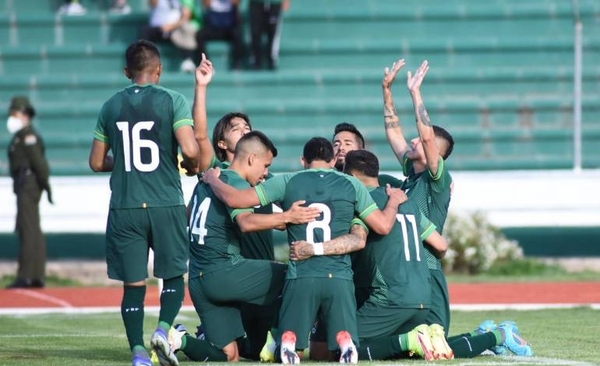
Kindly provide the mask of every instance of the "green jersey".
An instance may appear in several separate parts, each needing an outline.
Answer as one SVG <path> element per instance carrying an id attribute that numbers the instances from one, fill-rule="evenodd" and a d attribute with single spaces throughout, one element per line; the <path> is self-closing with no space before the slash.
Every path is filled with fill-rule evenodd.
<path id="1" fill-rule="evenodd" d="M 243 259 L 240 253 L 240 243 L 242 236 L 238 226 L 235 222 L 235 217 L 240 213 L 246 211 L 252 211 L 252 209 L 233 209 L 227 206 L 215 196 L 211 188 L 200 181 L 196 186 L 189 205 L 191 210 L 189 226 L 190 250 L 190 261 L 189 266 L 190 278 L 196 277 L 202 272 L 207 273 L 229 265 Z M 238 189 L 245 189 L 251 186 L 233 170 L 222 170 L 220 177 L 222 181 Z"/>
<path id="2" fill-rule="evenodd" d="M 431 285 L 430 272 L 427 266 L 422 241 L 435 231 L 435 226 L 422 214 L 414 202 L 409 200 L 398 207 L 397 220 L 391 232 L 383 236 L 373 232 L 369 233 L 365 249 L 355 253 L 353 257 L 354 281 L 357 288 L 369 288 L 372 299 L 382 305 L 394 305 L 407 308 L 416 308 L 429 307 L 431 303 Z M 384 208 L 388 200 L 384 187 L 371 187 L 371 195 L 380 209 Z"/>
<path id="3" fill-rule="evenodd" d="M 251 259 L 260 259 L 275 260 L 274 249 L 273 231 L 271 229 L 259 231 L 244 233 L 241 240 L 241 254 L 244 258 Z M 273 204 L 269 204 L 264 206 L 258 206 L 254 208 L 254 212 L 258 214 L 273 214 Z M 227 169 L 230 165 L 228 161 L 221 162 L 214 156 L 210 167 L 218 167 L 222 169 Z M 273 175 L 269 172 L 266 179 L 270 179 Z"/>
<path id="4" fill-rule="evenodd" d="M 190 107 L 185 97 L 180 93 L 152 84 L 142 86 L 134 84 L 118 92 L 103 105 L 95 129 L 94 138 L 110 145 L 114 160 L 114 165 L 110 180 L 111 195 L 110 208 L 117 209 L 176 206 L 184 204 L 177 158 L 178 144 L 174 134 L 175 130 L 185 125 L 193 126 Z"/>
<path id="5" fill-rule="evenodd" d="M 403 184 L 403 181 L 390 175 L 386 174 L 381 174 L 378 176 L 378 180 L 379 186 L 386 188 L 386 184 L 390 184 L 391 187 L 396 188 L 401 188 Z"/>
<path id="6" fill-rule="evenodd" d="M 255 187 L 262 205 L 277 201 L 282 202 L 282 209 L 286 210 L 296 201 L 305 199 L 307 206 L 319 208 L 322 212 L 318 219 L 307 224 L 295 225 L 288 225 L 288 242 L 303 240 L 311 243 L 324 242 L 348 233 L 355 217 L 363 219 L 378 208 L 364 186 L 355 178 L 331 169 L 310 169 L 299 172 L 279 175 Z M 352 279 L 350 255 L 340 255 L 338 256 L 316 256 L 304 261 L 291 261 L 288 269 L 287 278 L 291 279 L 307 277 L 318 277 Z"/>
<path id="7" fill-rule="evenodd" d="M 402 188 L 406 193 L 418 206 L 421 211 L 437 228 L 440 233 L 442 232 L 447 215 L 451 196 L 450 188 L 452 183 L 452 179 L 445 165 L 445 161 L 441 157 L 439 158 L 437 175 L 433 176 L 428 169 L 418 174 L 414 173 L 414 168 L 411 161 L 405 155 L 403 161 L 403 169 L 404 173 L 407 178 L 404 182 Z M 427 261 L 430 269 L 442 269 L 439 260 L 429 251 L 434 250 L 427 246 Z"/>

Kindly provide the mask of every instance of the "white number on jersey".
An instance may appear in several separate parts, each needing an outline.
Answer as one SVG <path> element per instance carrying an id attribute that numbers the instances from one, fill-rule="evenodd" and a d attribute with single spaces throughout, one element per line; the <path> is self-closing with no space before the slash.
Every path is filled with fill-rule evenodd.
<path id="1" fill-rule="evenodd" d="M 408 229 L 412 232 L 416 255 L 416 260 L 421 262 L 420 255 L 420 250 L 419 233 L 417 229 L 417 225 L 415 216 L 413 215 L 397 214 L 396 217 L 402 228 L 402 232 L 404 247 L 405 261 L 411 261 L 411 254 L 409 248 L 409 234 Z"/>
<path id="2" fill-rule="evenodd" d="M 208 212 L 210 207 L 211 202 L 211 198 L 206 197 L 198 207 L 197 204 L 197 196 L 194 195 L 193 208 L 190 217 L 189 227 L 192 235 L 198 235 L 198 244 L 204 245 L 204 238 L 207 234 L 207 230 L 205 226 Z"/>
<path id="3" fill-rule="evenodd" d="M 142 139 L 140 135 L 142 130 L 151 130 L 154 124 L 154 121 L 141 121 L 134 124 L 131 131 L 131 140 L 130 142 L 129 126 L 129 122 L 123 121 L 115 123 L 121 132 L 123 140 L 123 146 L 125 170 L 127 172 L 131 172 L 131 164 L 133 159 L 133 165 L 136 170 L 143 172 L 150 172 L 155 170 L 159 164 L 159 147 L 154 141 L 146 139 Z M 141 159 L 141 148 L 148 148 L 150 151 L 150 161 L 147 163 L 143 163 Z"/>
<path id="4" fill-rule="evenodd" d="M 309 243 L 314 243 L 314 229 L 321 229 L 323 233 L 323 242 L 331 240 L 331 230 L 330 226 L 331 218 L 331 212 L 328 206 L 324 204 L 320 203 L 313 203 L 308 206 L 311 207 L 318 208 L 322 212 L 323 218 L 320 220 L 316 220 L 308 223 L 306 227 L 306 241 Z"/>

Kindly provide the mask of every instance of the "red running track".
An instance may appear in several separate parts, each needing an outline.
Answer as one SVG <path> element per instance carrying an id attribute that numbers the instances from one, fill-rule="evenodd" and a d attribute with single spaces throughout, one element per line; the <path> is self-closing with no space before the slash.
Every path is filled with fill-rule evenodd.
<path id="1" fill-rule="evenodd" d="M 533 282 L 529 283 L 501 283 L 449 284 L 450 299 L 452 305 L 535 304 L 559 305 L 564 304 L 600 304 L 600 282 Z M 107 307 L 116 307 L 120 306 L 122 291 L 121 287 L 62 287 L 60 288 L 0 290 L 0 308 L 49 308 Z M 158 292 L 156 287 L 147 287 L 145 306 L 158 306 Z M 184 305 L 192 305 L 186 289 Z"/>

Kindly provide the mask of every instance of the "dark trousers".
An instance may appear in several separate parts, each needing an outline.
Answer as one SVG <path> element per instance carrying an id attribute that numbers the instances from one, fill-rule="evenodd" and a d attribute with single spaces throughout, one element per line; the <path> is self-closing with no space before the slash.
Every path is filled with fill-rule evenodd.
<path id="1" fill-rule="evenodd" d="M 149 25 L 145 25 L 140 29 L 138 34 L 138 38 L 150 41 L 156 43 L 161 42 L 165 42 L 172 43 L 168 34 L 165 34 L 160 27 L 153 27 Z M 191 58 L 193 57 L 193 51 L 181 49 L 182 59 Z"/>
<path id="2" fill-rule="evenodd" d="M 263 2 L 257 1 L 251 1 L 249 6 L 250 18 L 251 41 L 252 47 L 252 63 L 255 68 L 261 68 L 263 57 L 263 37 L 266 33 L 267 39 L 266 52 L 269 69 L 275 67 L 277 62 L 279 50 L 279 35 L 278 28 L 280 23 L 281 3 L 271 3 L 268 1 Z"/>
<path id="3" fill-rule="evenodd" d="M 228 41 L 230 45 L 231 63 L 231 67 L 236 68 L 242 67 L 243 55 L 243 43 L 240 23 L 228 28 L 219 28 L 212 26 L 207 21 L 197 33 L 196 37 L 198 49 L 198 54 L 205 53 L 207 58 L 210 58 L 206 50 L 206 44 L 208 41 L 219 40 Z"/>
<path id="4" fill-rule="evenodd" d="M 38 187 L 22 187 L 17 194 L 17 210 L 16 229 L 19 239 L 18 262 L 18 267 L 17 278 L 24 280 L 39 280 L 43 282 L 45 278 L 46 250 L 46 241 L 41 229 L 39 209 L 39 204 L 42 192 Z"/>

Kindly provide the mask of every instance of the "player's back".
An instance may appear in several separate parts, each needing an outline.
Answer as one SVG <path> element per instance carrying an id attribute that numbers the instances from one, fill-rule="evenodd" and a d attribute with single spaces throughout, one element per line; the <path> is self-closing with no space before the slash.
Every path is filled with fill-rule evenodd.
<path id="1" fill-rule="evenodd" d="M 118 92 L 104 104 L 100 115 L 114 158 L 114 166 L 110 182 L 112 192 L 111 208 L 130 208 L 171 206 L 183 204 L 180 176 L 177 167 L 177 142 L 173 130 L 183 124 L 192 124 L 189 108 L 186 100 L 181 94 L 153 84 L 142 86 L 134 84 Z"/>
<path id="2" fill-rule="evenodd" d="M 191 212 L 189 225 L 190 229 L 190 275 L 196 275 L 201 271 L 205 272 L 226 266 L 241 259 L 240 250 L 240 240 L 242 235 L 232 216 L 241 211 L 227 207 L 223 202 L 219 200 L 208 185 L 200 182 L 196 185 L 190 204 Z M 241 189 L 249 187 L 248 183 L 231 170 L 224 170 L 220 177 L 222 181 L 235 187 Z"/>
<path id="3" fill-rule="evenodd" d="M 295 174 L 286 185 L 285 198 L 282 204 L 285 211 L 297 200 L 306 200 L 306 206 L 319 208 L 322 212 L 318 219 L 307 224 L 288 226 L 288 238 L 290 242 L 298 240 L 305 240 L 312 243 L 323 242 L 347 234 L 350 229 L 353 218 L 359 215 L 355 213 L 355 204 L 357 195 L 355 187 L 347 176 L 334 170 L 309 169 Z M 323 256 L 313 257 L 308 260 L 299 262 L 292 262 L 288 271 L 288 278 L 305 277 L 340 277 L 352 280 L 351 262 L 348 254 L 339 256 Z"/>
<path id="4" fill-rule="evenodd" d="M 428 307 L 431 302 L 431 287 L 430 272 L 426 263 L 424 250 L 420 237 L 421 215 L 417 206 L 413 201 L 409 200 L 399 206 L 396 222 L 388 235 L 380 235 L 370 231 L 365 249 L 356 253 L 353 264 L 356 271 L 356 277 L 357 288 L 364 287 L 368 282 L 373 296 L 379 301 L 404 307 Z M 371 190 L 371 195 L 379 208 L 383 209 L 387 203 L 388 197 L 383 186 Z"/>

